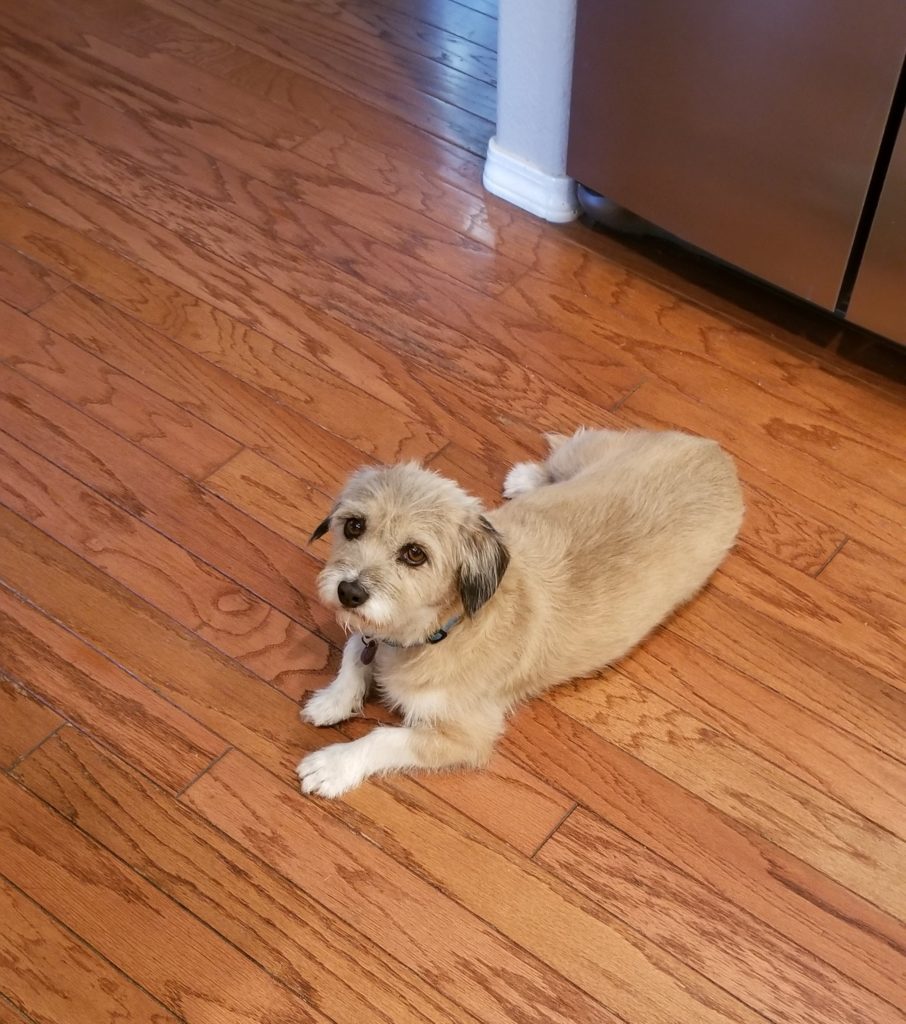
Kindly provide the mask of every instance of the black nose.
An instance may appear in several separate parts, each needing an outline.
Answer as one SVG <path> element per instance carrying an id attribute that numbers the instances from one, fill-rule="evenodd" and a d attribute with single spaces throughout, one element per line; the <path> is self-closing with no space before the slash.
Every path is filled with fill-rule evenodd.
<path id="1" fill-rule="evenodd" d="M 363 604 L 367 599 L 369 595 L 367 590 L 357 581 L 341 581 L 338 586 L 338 596 L 341 603 L 345 608 L 355 608 Z"/>

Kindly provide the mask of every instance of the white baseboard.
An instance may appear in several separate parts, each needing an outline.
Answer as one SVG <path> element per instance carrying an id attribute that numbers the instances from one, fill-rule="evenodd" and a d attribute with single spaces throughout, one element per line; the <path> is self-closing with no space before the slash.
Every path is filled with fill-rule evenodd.
<path id="1" fill-rule="evenodd" d="M 580 211 L 576 199 L 575 182 L 570 177 L 547 174 L 514 154 L 500 148 L 493 137 L 489 143 L 483 178 L 484 187 L 493 194 L 533 214 L 552 222 L 563 223 L 576 219 Z"/>

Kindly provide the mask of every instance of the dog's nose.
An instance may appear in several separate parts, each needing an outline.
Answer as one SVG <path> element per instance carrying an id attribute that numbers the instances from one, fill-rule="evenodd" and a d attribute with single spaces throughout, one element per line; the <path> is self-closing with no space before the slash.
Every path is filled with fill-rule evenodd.
<path id="1" fill-rule="evenodd" d="M 369 595 L 367 590 L 357 581 L 341 581 L 338 586 L 338 596 L 341 603 L 345 608 L 356 608 L 363 604 L 367 599 Z"/>

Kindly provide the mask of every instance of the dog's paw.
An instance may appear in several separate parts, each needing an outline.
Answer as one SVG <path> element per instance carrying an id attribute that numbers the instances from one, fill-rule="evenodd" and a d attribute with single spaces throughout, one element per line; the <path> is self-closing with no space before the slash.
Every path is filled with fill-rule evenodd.
<path id="1" fill-rule="evenodd" d="M 330 726 L 346 720 L 359 712 L 362 706 L 361 700 L 333 684 L 316 692 L 306 703 L 299 713 L 302 720 L 317 726 Z"/>
<path id="2" fill-rule="evenodd" d="M 503 496 L 508 499 L 533 491 L 547 483 L 547 476 L 542 465 L 535 462 L 522 462 L 513 466 L 506 476 L 503 487 Z"/>
<path id="3" fill-rule="evenodd" d="M 368 774 L 366 766 L 354 743 L 332 745 L 307 755 L 298 765 L 296 771 L 301 783 L 302 792 L 329 798 L 335 798 L 360 784 Z"/>

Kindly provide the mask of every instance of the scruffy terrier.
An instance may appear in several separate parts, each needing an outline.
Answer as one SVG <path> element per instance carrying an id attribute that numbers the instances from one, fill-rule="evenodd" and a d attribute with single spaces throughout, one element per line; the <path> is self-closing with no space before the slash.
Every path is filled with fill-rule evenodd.
<path id="1" fill-rule="evenodd" d="M 315 725 L 332 725 L 359 712 L 372 677 L 385 701 L 404 715 L 404 726 L 376 728 L 365 737 L 310 753 L 297 768 L 303 791 L 335 798 L 377 772 L 484 765 L 513 707 L 557 684 L 593 673 L 623 657 L 669 614 L 701 589 L 734 543 L 744 513 L 734 464 L 715 442 L 675 432 L 582 430 L 571 437 L 548 436 L 550 454 L 543 463 L 523 463 L 511 468 L 503 487 L 508 503 L 490 512 L 453 482 L 413 464 L 361 469 L 351 477 L 329 517 L 314 530 L 313 541 L 333 530 L 333 551 L 319 578 L 319 595 L 350 635 L 336 680 L 309 699 L 301 715 Z"/>

